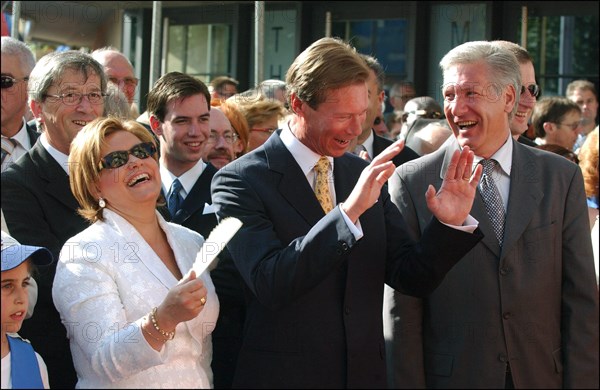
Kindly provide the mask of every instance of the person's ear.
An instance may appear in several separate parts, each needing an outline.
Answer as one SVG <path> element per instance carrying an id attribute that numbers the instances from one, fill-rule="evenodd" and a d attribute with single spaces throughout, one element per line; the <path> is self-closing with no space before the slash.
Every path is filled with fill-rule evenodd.
<path id="1" fill-rule="evenodd" d="M 517 103 L 517 96 L 516 91 L 513 85 L 508 85 L 505 92 L 505 112 L 510 113 L 512 112 L 514 107 Z"/>
<path id="2" fill-rule="evenodd" d="M 152 130 L 156 135 L 159 138 L 162 134 L 162 124 L 160 120 L 156 117 L 157 116 L 153 114 L 149 116 L 149 120 L 150 126 Z"/>
<path id="3" fill-rule="evenodd" d="M 547 135 L 548 134 L 553 133 L 556 129 L 554 124 L 550 122 L 544 122 L 543 124 L 543 128 Z"/>
<path id="4" fill-rule="evenodd" d="M 42 112 L 43 112 L 41 103 L 34 100 L 31 100 L 29 103 L 30 110 L 38 124 L 42 124 L 43 122 Z"/>

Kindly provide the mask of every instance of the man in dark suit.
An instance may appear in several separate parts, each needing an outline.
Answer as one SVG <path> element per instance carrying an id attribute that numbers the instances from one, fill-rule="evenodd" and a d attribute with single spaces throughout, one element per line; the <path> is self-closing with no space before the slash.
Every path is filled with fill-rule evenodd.
<path id="1" fill-rule="evenodd" d="M 369 103 L 366 114 L 366 118 L 363 124 L 361 133 L 356 140 L 350 143 L 349 150 L 360 156 L 363 149 L 364 151 L 362 156 L 369 161 L 380 153 L 393 143 L 393 141 L 376 134 L 373 128 L 374 121 L 380 113 L 385 96 L 384 86 L 385 80 L 385 74 L 383 68 L 375 58 L 371 56 L 360 54 L 369 69 L 369 75 L 367 79 L 367 84 L 369 91 Z M 405 146 L 392 160 L 396 167 L 404 163 L 420 156 L 410 148 Z"/>
<path id="2" fill-rule="evenodd" d="M 36 141 L 39 135 L 35 127 L 27 125 L 24 114 L 28 111 L 27 96 L 29 76 L 35 65 L 35 58 L 30 48 L 22 42 L 10 37 L 1 37 L 1 55 L 0 59 L 2 72 L 1 77 L 2 81 L 1 90 L 2 97 L 1 102 L 1 113 L 2 157 L 1 168 L 2 172 L 12 163 L 27 152 Z"/>
<path id="3" fill-rule="evenodd" d="M 31 73 L 29 83 L 30 110 L 44 131 L 30 151 L 2 173 L 2 208 L 10 234 L 19 241 L 48 248 L 56 258 L 67 240 L 87 227 L 87 222 L 76 212 L 79 206 L 70 189 L 67 163 L 70 144 L 80 129 L 103 113 L 103 95 L 106 90 L 106 80 L 102 67 L 89 55 L 76 51 L 49 54 L 40 59 Z M 33 317 L 24 323 L 20 334 L 30 340 L 47 364 L 51 388 L 74 388 L 76 379 L 66 331 L 53 304 L 51 290 L 56 264 L 41 271 L 37 279 L 39 287 L 38 300 Z M 69 332 L 86 331 L 82 324 L 74 324 Z"/>
<path id="4" fill-rule="evenodd" d="M 221 136 L 216 134 L 216 130 L 211 128 L 211 120 L 210 94 L 206 85 L 194 77 L 177 72 L 170 72 L 161 77 L 156 83 L 148 95 L 148 109 L 151 128 L 160 140 L 161 149 L 160 158 L 160 169 L 163 186 L 163 193 L 167 194 L 168 211 L 162 210 L 168 219 L 198 232 L 206 238 L 218 223 L 212 204 L 210 189 L 211 181 L 218 169 L 210 163 L 205 163 L 202 158 L 206 150 L 206 144 Z M 213 329 L 213 381 L 215 388 L 230 388 L 241 340 L 245 309 L 241 279 L 227 250 L 220 252 L 217 267 L 211 270 L 211 276 L 219 298 L 220 308 L 219 316 L 216 324 L 206 324 Z M 173 194 L 172 187 L 176 179 L 182 184 L 177 194 Z M 179 196 L 179 203 L 175 208 L 170 202 L 177 202 Z"/>
<path id="5" fill-rule="evenodd" d="M 324 38 L 315 42 L 299 55 L 289 69 L 286 77 L 290 106 L 294 113 L 288 124 L 272 135 L 263 146 L 225 166 L 215 175 L 212 185 L 213 202 L 219 219 L 231 216 L 241 219 L 243 226 L 227 245 L 246 285 L 247 309 L 243 343 L 234 380 L 234 387 L 253 388 L 380 388 L 386 385 L 385 352 L 381 318 L 384 281 L 405 292 L 421 296 L 435 289 L 445 274 L 481 237 L 475 226 L 468 226 L 469 233 L 446 225 L 462 225 L 468 217 L 481 169 L 477 169 L 470 181 L 472 152 L 455 153 L 453 165 L 439 191 L 430 188 L 426 196 L 435 214 L 428 231 L 417 244 L 408 238 L 401 215 L 391 202 L 384 184 L 395 168 L 391 160 L 402 149 L 402 142 L 398 141 L 374 158 L 370 164 L 346 151 L 351 140 L 361 133 L 368 105 L 368 68 L 353 48 L 338 39 Z"/>
<path id="6" fill-rule="evenodd" d="M 444 110 L 455 137 L 439 151 L 399 167 L 390 180 L 390 192 L 415 238 L 425 234 L 426 223 L 432 216 L 420 196 L 430 183 L 439 184 L 456 149 L 470 147 L 475 154 L 475 161 L 496 165 L 489 174 L 485 172 L 471 212 L 486 237 L 458 263 L 429 297 L 419 299 L 397 294 L 393 314 L 396 318 L 394 333 L 395 381 L 391 387 L 426 388 L 598 388 L 598 298 L 582 174 L 578 167 L 563 157 L 525 146 L 512 138 L 509 123 L 517 108 L 521 85 L 519 65 L 511 52 L 491 42 L 469 42 L 454 48 L 442 59 Z M 496 188 L 496 196 L 488 197 L 485 191 L 491 180 Z M 487 208 L 495 203 L 492 199 L 498 200 L 497 217 Z"/>

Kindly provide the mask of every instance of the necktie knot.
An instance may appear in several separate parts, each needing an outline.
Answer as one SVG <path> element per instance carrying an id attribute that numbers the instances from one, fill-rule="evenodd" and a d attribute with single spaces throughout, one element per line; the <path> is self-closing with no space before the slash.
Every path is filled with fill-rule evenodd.
<path id="1" fill-rule="evenodd" d="M 331 194 L 330 190 L 329 179 L 329 169 L 330 163 L 327 157 L 321 156 L 318 161 L 314 168 L 316 173 L 315 194 L 325 213 L 327 213 L 333 209 L 333 203 Z"/>
<path id="2" fill-rule="evenodd" d="M 497 161 L 493 159 L 488 159 L 490 160 L 481 160 L 481 163 L 483 167 L 483 175 L 488 175 L 486 176 L 492 177 L 495 168 L 498 163 Z"/>
<path id="3" fill-rule="evenodd" d="M 168 208 L 171 216 L 174 216 L 179 209 L 183 200 L 183 199 L 180 193 L 182 186 L 179 180 L 175 179 L 172 184 L 169 193 L 167 203 L 168 201 Z"/>

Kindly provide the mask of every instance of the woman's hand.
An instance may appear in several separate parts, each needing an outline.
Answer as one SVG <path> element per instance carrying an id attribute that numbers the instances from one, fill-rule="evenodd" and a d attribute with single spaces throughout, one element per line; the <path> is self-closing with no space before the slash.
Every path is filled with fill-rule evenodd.
<path id="1" fill-rule="evenodd" d="M 188 321 L 196 317 L 202 310 L 206 301 L 207 291 L 201 279 L 196 277 L 195 271 L 190 270 L 180 281 L 177 285 L 170 290 L 164 300 L 158 307 L 156 316 L 156 320 L 161 329 L 167 332 L 173 331 L 180 322 Z"/>

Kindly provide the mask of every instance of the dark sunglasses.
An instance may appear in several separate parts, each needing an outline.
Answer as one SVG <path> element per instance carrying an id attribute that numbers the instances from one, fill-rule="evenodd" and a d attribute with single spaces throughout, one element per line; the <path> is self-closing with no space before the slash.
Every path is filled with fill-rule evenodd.
<path id="1" fill-rule="evenodd" d="M 522 94 L 526 91 L 524 90 L 528 90 L 531 96 L 536 98 L 539 96 L 540 92 L 540 88 L 538 85 L 534 84 L 530 84 L 530 85 L 526 87 L 523 85 L 521 89 L 521 94 Z"/>
<path id="2" fill-rule="evenodd" d="M 146 142 L 137 144 L 127 151 L 115 151 L 108 154 L 99 161 L 98 166 L 99 170 L 106 169 L 115 169 L 124 165 L 128 162 L 130 154 L 140 159 L 145 159 L 155 154 L 157 150 L 154 144 L 150 142 Z"/>
<path id="3" fill-rule="evenodd" d="M 17 83 L 21 81 L 28 81 L 29 77 L 25 77 L 21 79 L 17 79 L 9 76 L 1 76 L 0 81 L 0 88 L 2 89 L 6 89 L 11 88 Z"/>

